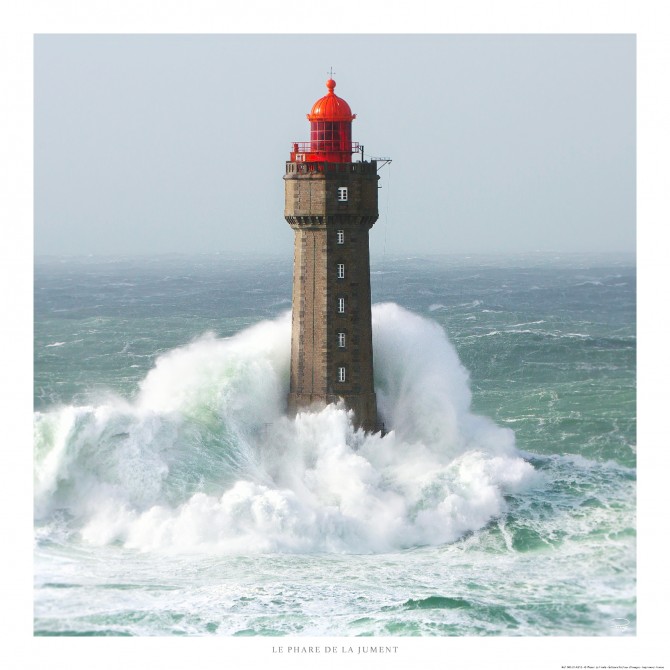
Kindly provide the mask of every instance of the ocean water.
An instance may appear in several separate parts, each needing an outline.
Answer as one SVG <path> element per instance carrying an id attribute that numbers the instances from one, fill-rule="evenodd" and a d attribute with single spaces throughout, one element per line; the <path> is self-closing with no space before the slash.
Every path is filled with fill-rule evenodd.
<path id="1" fill-rule="evenodd" d="M 291 258 L 211 255 L 144 258 L 39 258 L 35 270 L 35 398 L 34 436 L 35 582 L 34 629 L 36 635 L 170 636 L 630 636 L 636 634 L 636 397 L 635 264 L 624 256 L 413 257 L 372 258 L 375 377 L 379 409 L 389 433 L 383 438 L 354 431 L 345 408 L 335 406 L 289 419 L 284 415 L 289 363 Z"/>

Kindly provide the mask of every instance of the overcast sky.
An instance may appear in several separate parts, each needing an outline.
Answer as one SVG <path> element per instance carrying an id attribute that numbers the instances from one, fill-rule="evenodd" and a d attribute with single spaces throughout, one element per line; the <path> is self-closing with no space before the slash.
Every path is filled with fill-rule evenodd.
<path id="1" fill-rule="evenodd" d="M 383 35 L 379 36 L 203 35 L 44 35 L 35 37 L 35 249 L 37 254 L 110 254 L 261 251 L 291 254 L 293 233 L 283 218 L 284 165 L 292 142 L 309 140 L 308 110 L 325 93 L 329 67 L 334 67 L 337 94 L 346 99 L 355 114 L 353 139 L 364 144 L 366 156 L 390 156 L 392 164 L 381 169 L 380 218 L 371 233 L 371 253 L 578 251 L 635 251 L 635 38 L 631 35 Z"/>

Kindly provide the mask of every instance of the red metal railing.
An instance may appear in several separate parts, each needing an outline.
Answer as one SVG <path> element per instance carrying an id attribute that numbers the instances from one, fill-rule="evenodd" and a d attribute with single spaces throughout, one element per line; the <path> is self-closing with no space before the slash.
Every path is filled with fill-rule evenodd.
<path id="1" fill-rule="evenodd" d="M 358 142 L 347 143 L 345 144 L 338 141 L 326 140 L 319 140 L 310 142 L 293 142 L 290 157 L 291 162 L 306 162 L 323 161 L 341 163 L 350 163 L 353 153 L 360 153 L 360 146 Z"/>
<path id="2" fill-rule="evenodd" d="M 298 142 L 292 143 L 291 147 L 292 153 L 336 153 L 342 151 L 333 147 L 337 143 L 326 140 L 318 140 L 313 142 Z M 359 142 L 351 142 L 351 150 L 346 150 L 346 153 L 360 153 L 360 146 Z"/>

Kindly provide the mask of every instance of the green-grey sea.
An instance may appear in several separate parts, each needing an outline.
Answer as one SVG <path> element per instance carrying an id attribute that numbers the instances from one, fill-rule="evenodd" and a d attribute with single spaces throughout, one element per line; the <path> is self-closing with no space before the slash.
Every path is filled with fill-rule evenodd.
<path id="1" fill-rule="evenodd" d="M 400 256 L 372 258 L 374 367 L 378 407 L 388 435 L 366 435 L 355 430 L 345 408 L 336 405 L 288 419 L 286 411 L 290 342 L 291 260 L 281 256 L 38 257 L 35 266 L 35 585 L 34 632 L 39 635 L 172 636 L 618 636 L 636 633 L 636 271 L 633 257 L 618 255 Z"/>

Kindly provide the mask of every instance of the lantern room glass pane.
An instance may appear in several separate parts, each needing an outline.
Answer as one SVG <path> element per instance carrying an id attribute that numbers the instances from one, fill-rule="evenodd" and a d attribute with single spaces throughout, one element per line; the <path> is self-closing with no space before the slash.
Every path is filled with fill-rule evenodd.
<path id="1" fill-rule="evenodd" d="M 311 121 L 311 128 L 310 138 L 311 146 L 311 152 L 325 154 L 324 159 L 333 162 L 351 162 L 352 143 L 351 140 L 351 121 Z"/>

